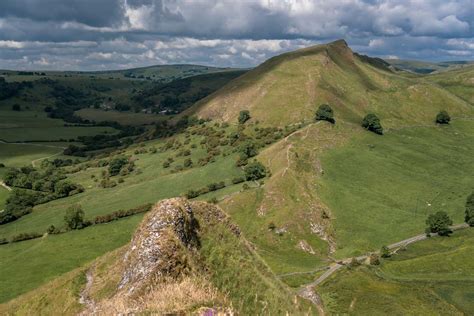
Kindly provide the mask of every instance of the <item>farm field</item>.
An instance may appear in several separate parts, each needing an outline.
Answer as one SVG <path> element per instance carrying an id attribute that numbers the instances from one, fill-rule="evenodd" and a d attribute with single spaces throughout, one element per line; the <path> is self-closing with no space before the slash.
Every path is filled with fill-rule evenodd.
<path id="1" fill-rule="evenodd" d="M 99 134 L 113 134 L 117 131 L 110 127 L 102 127 L 92 126 L 88 127 L 78 126 L 64 126 L 65 122 L 59 119 L 54 119 L 48 118 L 44 112 L 28 111 L 0 111 L 0 140 L 8 142 L 41 141 L 55 141 L 75 139 L 79 136 L 93 136 Z"/>
<path id="2" fill-rule="evenodd" d="M 167 119 L 170 116 L 166 116 L 154 114 L 137 113 L 129 112 L 108 111 L 100 110 L 101 109 L 86 108 L 75 112 L 75 114 L 86 120 L 93 120 L 98 122 L 105 121 L 114 121 L 119 123 L 123 125 L 144 125 L 153 124 Z"/>
<path id="3" fill-rule="evenodd" d="M 60 275 L 83 265 L 103 254 L 119 247 L 129 242 L 131 235 L 141 219 L 141 214 L 109 223 L 91 227 L 58 235 L 49 235 L 39 239 L 32 240 L 0 246 L 0 268 L 2 272 L 0 276 L 0 302 L 4 302 L 10 299 L 35 288 L 44 283 Z"/>

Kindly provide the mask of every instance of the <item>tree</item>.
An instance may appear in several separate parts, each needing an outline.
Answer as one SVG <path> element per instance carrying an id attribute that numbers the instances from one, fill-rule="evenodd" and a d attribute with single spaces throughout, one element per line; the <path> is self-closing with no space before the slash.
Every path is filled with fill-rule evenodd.
<path id="1" fill-rule="evenodd" d="M 388 247 L 384 245 L 384 246 L 381 247 L 381 249 L 380 253 L 382 258 L 389 258 L 391 255 L 390 251 Z"/>
<path id="2" fill-rule="evenodd" d="M 449 217 L 447 213 L 443 211 L 442 211 L 437 212 L 437 213 L 429 215 L 426 221 L 427 227 L 426 231 L 430 233 L 438 233 L 438 235 L 443 236 L 447 236 L 452 233 L 452 231 L 449 226 L 453 224 L 453 222 Z"/>
<path id="3" fill-rule="evenodd" d="M 474 227 L 474 192 L 472 192 L 468 197 L 466 202 L 465 217 L 465 222 L 469 224 L 469 226 Z"/>
<path id="4" fill-rule="evenodd" d="M 263 164 L 257 161 L 252 161 L 254 162 L 249 163 L 244 169 L 246 180 L 257 180 L 265 177 L 266 175 L 266 169 Z"/>
<path id="5" fill-rule="evenodd" d="M 245 159 L 256 156 L 258 153 L 255 143 L 251 140 L 247 140 L 240 145 L 239 150 L 241 159 Z"/>
<path id="6" fill-rule="evenodd" d="M 119 174 L 123 166 L 127 164 L 128 163 L 128 159 L 125 157 L 118 157 L 113 159 L 112 159 L 109 164 L 109 174 L 112 176 Z"/>
<path id="7" fill-rule="evenodd" d="M 65 217 L 64 218 L 66 225 L 67 228 L 71 230 L 76 229 L 80 229 L 84 227 L 85 225 L 84 216 L 84 212 L 81 206 L 77 204 L 69 207 L 66 211 Z"/>
<path id="8" fill-rule="evenodd" d="M 15 104 L 13 105 L 12 106 L 12 110 L 15 111 L 21 111 L 21 106 L 19 104 Z"/>
<path id="9" fill-rule="evenodd" d="M 441 124 L 449 124 L 449 123 L 451 119 L 449 115 L 446 111 L 441 111 L 437 114 L 436 119 L 436 123 Z"/>
<path id="10" fill-rule="evenodd" d="M 365 116 L 362 122 L 362 127 L 366 128 L 368 130 L 380 135 L 383 135 L 383 127 L 381 126 L 379 118 L 374 114 L 370 113 Z"/>
<path id="11" fill-rule="evenodd" d="M 240 111 L 238 119 L 239 124 L 243 124 L 251 118 L 250 114 L 248 110 L 242 110 L 244 111 Z"/>
<path id="12" fill-rule="evenodd" d="M 320 105 L 316 113 L 316 118 L 315 116 L 316 121 L 320 121 L 322 120 L 327 121 L 333 124 L 335 123 L 334 115 L 333 112 L 332 108 L 328 105 L 327 104 L 324 104 Z"/>

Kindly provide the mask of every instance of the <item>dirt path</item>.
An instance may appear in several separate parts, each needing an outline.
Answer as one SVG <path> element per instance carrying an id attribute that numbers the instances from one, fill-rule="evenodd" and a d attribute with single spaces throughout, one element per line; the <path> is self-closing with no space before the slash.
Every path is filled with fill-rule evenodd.
<path id="1" fill-rule="evenodd" d="M 32 166 L 35 167 L 36 167 L 35 163 L 39 161 L 51 158 L 62 154 L 62 151 L 59 152 L 49 156 L 36 159 L 31 161 Z"/>
<path id="2" fill-rule="evenodd" d="M 309 300 L 315 304 L 318 309 L 322 307 L 322 301 L 316 303 L 314 298 L 317 296 L 320 300 L 319 296 L 314 290 L 314 288 L 323 282 L 333 274 L 340 269 L 351 262 L 353 260 L 353 256 L 336 261 L 328 267 L 326 267 L 328 270 L 311 283 L 305 285 L 298 290 L 298 295 Z M 396 250 L 400 248 L 405 247 L 410 244 L 424 240 L 428 238 L 426 234 L 421 234 L 414 236 L 386 246 L 391 250 Z M 453 231 L 469 228 L 469 225 L 465 223 L 450 226 Z M 358 262 L 365 260 L 373 253 L 378 253 L 378 250 L 355 258 Z M 431 237 L 437 236 L 437 233 L 432 233 Z M 311 293 L 314 293 L 314 297 Z"/>
<path id="3" fill-rule="evenodd" d="M 87 270 L 86 275 L 86 277 L 87 281 L 85 286 L 81 292 L 80 291 L 79 303 L 83 305 L 85 305 L 85 309 L 79 314 L 77 315 L 84 316 L 94 314 L 96 313 L 97 307 L 95 302 L 90 296 L 90 290 L 93 284 L 94 280 L 93 274 L 95 270 L 95 265 L 93 265 Z"/>

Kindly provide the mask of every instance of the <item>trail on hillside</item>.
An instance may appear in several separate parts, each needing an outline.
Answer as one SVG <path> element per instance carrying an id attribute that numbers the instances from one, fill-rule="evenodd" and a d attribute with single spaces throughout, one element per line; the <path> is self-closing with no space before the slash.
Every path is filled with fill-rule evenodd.
<path id="1" fill-rule="evenodd" d="M 93 275 L 95 268 L 95 264 L 88 269 L 86 273 L 86 277 L 87 281 L 85 286 L 80 293 L 79 302 L 80 304 L 85 305 L 85 310 L 78 314 L 78 315 L 83 316 L 94 314 L 96 313 L 97 308 L 96 303 L 90 296 L 90 290 L 92 286 L 94 281 L 94 277 Z"/>
<path id="2" fill-rule="evenodd" d="M 35 163 L 39 161 L 57 156 L 62 154 L 63 150 L 67 147 L 61 146 L 49 145 L 21 142 L 7 142 L 3 140 L 0 140 L 0 144 L 5 144 L 19 145 L 32 146 L 41 147 L 54 148 L 61 149 L 61 151 L 49 156 L 36 159 L 31 161 L 32 167 L 36 167 Z"/>
<path id="3" fill-rule="evenodd" d="M 338 260 L 329 266 L 325 268 L 328 270 L 312 282 L 301 287 L 297 294 L 301 297 L 307 299 L 314 303 L 318 308 L 322 306 L 322 302 L 315 303 L 314 298 L 308 293 L 314 293 L 318 297 L 319 297 L 313 289 L 327 279 L 333 274 L 340 269 L 351 262 L 354 258 L 359 262 L 367 259 L 371 254 L 376 254 L 380 251 L 375 251 L 356 257 L 351 257 Z M 419 242 L 438 235 L 437 233 L 431 233 L 429 237 L 425 234 L 421 234 L 396 242 L 386 246 L 395 253 L 399 249 L 413 243 Z M 465 223 L 454 225 L 449 227 L 454 231 L 469 228 L 470 226 Z"/>
<path id="4" fill-rule="evenodd" d="M 61 155 L 62 153 L 62 151 L 59 152 L 49 156 L 36 159 L 31 161 L 32 166 L 35 167 L 36 167 L 35 163 L 38 161 L 39 161 L 51 158 L 57 156 Z"/>

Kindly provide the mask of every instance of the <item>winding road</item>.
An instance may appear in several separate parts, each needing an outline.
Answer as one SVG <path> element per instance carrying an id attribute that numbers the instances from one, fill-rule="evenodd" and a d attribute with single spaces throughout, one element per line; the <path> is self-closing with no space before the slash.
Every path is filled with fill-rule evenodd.
<path id="1" fill-rule="evenodd" d="M 324 281 L 337 271 L 352 261 L 354 257 L 345 258 L 338 261 L 325 268 L 328 270 L 311 283 L 305 285 L 298 290 L 298 295 L 313 302 L 317 306 L 319 311 L 322 307 L 322 302 L 317 293 L 315 293 L 313 289 Z M 386 246 L 391 250 L 395 250 L 400 248 L 405 247 L 410 244 L 424 240 L 430 238 L 425 234 L 421 234 L 414 236 Z M 469 225 L 465 223 L 455 225 L 449 227 L 453 230 L 453 231 L 463 229 L 469 228 Z M 359 262 L 367 259 L 370 255 L 375 253 L 379 253 L 378 251 L 374 251 L 354 258 Z M 437 233 L 432 233 L 429 237 L 437 236 Z"/>

